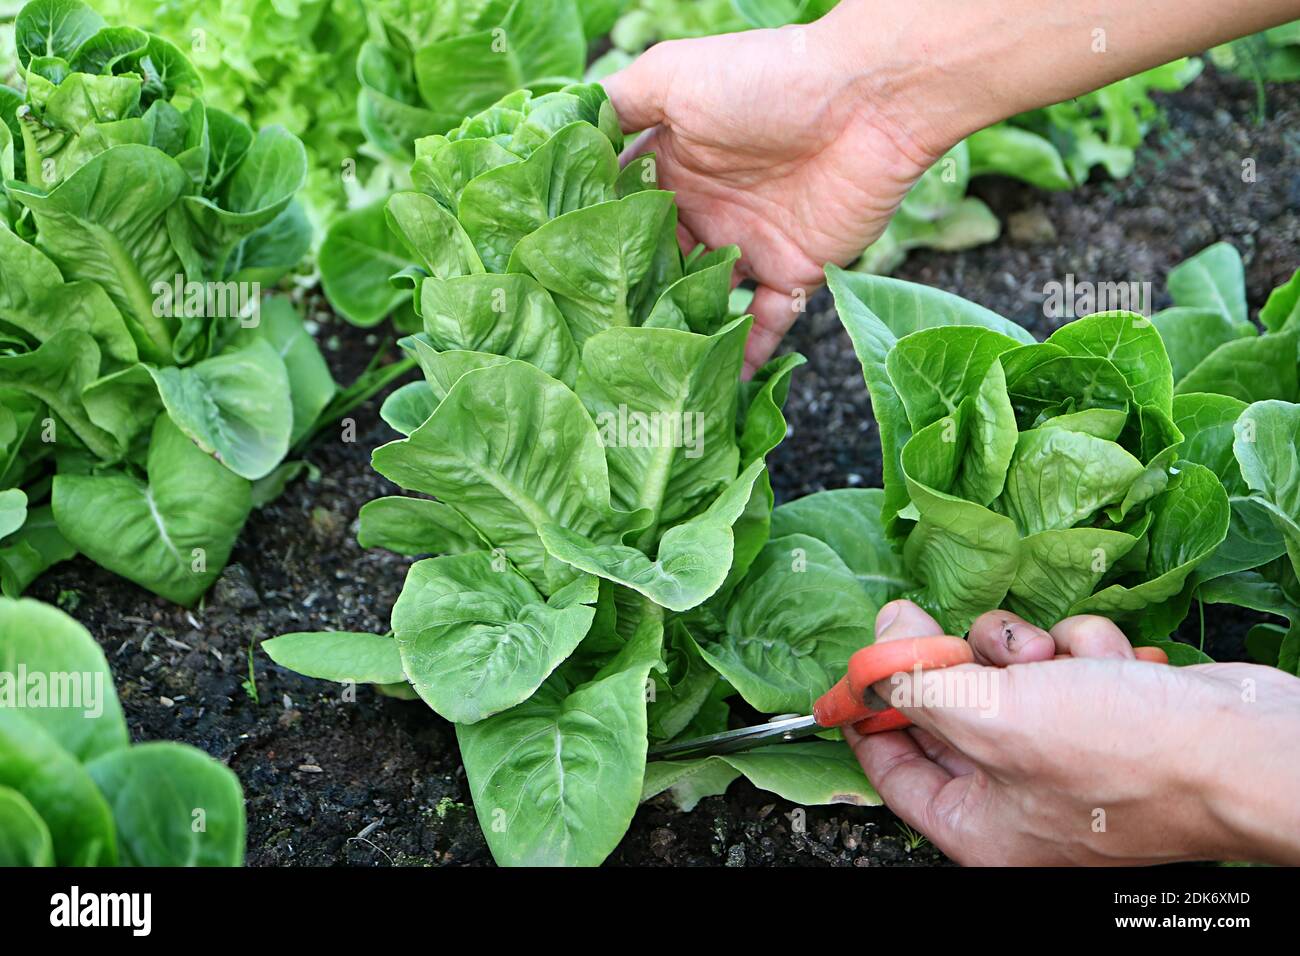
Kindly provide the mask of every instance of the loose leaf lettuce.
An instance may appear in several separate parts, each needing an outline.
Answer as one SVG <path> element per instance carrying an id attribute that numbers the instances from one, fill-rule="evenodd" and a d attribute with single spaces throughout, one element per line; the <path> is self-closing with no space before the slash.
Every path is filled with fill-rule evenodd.
<path id="1" fill-rule="evenodd" d="M 366 33 L 365 8 L 348 0 L 300 0 L 288 5 L 266 0 L 243 0 L 216 6 L 203 0 L 173 0 L 162 7 L 150 0 L 101 0 L 95 5 L 109 20 L 141 24 L 183 50 L 201 79 L 207 99 L 234 114 L 254 130 L 275 124 L 295 131 L 302 139 L 311 162 L 304 197 L 314 225 L 319 229 L 342 207 L 364 201 L 368 191 L 390 182 L 396 171 L 360 152 L 364 139 L 357 114 L 358 85 L 356 59 Z"/>
<path id="2" fill-rule="evenodd" d="M 1272 292 L 1259 315 L 1263 333 L 1247 319 L 1244 271 L 1239 254 L 1228 243 L 1216 243 L 1171 270 L 1168 287 L 1176 305 L 1153 318 L 1167 344 L 1184 359 L 1176 371 L 1174 411 L 1178 428 L 1190 436 L 1181 454 L 1212 472 L 1229 494 L 1231 518 L 1226 539 L 1167 605 L 1185 611 L 1193 598 L 1212 603 L 1231 603 L 1287 619 L 1288 627 L 1262 623 L 1252 630 L 1248 648 L 1258 659 L 1296 673 L 1300 666 L 1300 585 L 1296 585 L 1300 500 L 1294 495 L 1297 380 L 1297 326 L 1294 319 L 1299 283 L 1295 275 Z"/>

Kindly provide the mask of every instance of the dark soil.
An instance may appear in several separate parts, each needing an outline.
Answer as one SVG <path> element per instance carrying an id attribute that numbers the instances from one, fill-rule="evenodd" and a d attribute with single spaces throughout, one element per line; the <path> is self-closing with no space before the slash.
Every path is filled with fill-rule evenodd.
<path id="1" fill-rule="evenodd" d="M 354 540 L 359 505 L 395 490 L 369 468 L 369 449 L 392 438 L 373 401 L 356 413 L 356 442 L 323 439 L 309 456 L 320 477 L 295 483 L 280 500 L 253 516 L 224 575 L 199 609 L 189 613 L 79 559 L 50 572 L 33 590 L 33 596 L 57 603 L 86 623 L 109 656 L 135 740 L 172 739 L 193 743 L 229 764 L 242 779 L 248 801 L 249 865 L 430 865 L 491 863 L 473 814 L 452 728 L 420 703 L 389 700 L 364 687 L 346 700 L 340 688 L 286 673 L 255 648 L 262 639 L 301 629 L 383 631 L 409 562 L 386 553 L 362 551 Z M 983 181 L 975 189 L 1003 219 L 1024 211 L 1051 224 L 1057 238 L 1039 245 L 1010 238 L 961 255 L 915 253 L 898 275 L 962 294 L 1043 334 L 1051 330 L 1041 308 L 1043 283 L 1072 271 L 1079 279 L 1151 281 L 1160 290 L 1168 267 L 1216 239 L 1229 239 L 1246 255 L 1252 307 L 1300 263 L 1300 87 L 1270 91 L 1271 122 L 1255 126 L 1253 87 L 1209 72 L 1187 91 L 1167 97 L 1168 125 L 1152 136 L 1133 176 L 1123 183 L 1095 182 L 1071 194 L 1047 195 L 1011 182 Z M 944 862 L 930 844 L 914 846 L 889 812 L 880 808 L 810 807 L 805 826 L 792 826 L 792 805 L 741 781 L 684 815 L 660 797 L 643 806 L 610 862 L 639 865 L 906 865 Z M 770 462 L 782 500 L 824 488 L 880 483 L 879 448 L 861 372 L 824 293 L 789 339 L 810 361 L 796 375 L 787 411 L 792 435 Z M 321 336 L 338 379 L 349 381 L 380 342 L 323 314 Z M 1241 618 L 1207 613 L 1216 657 L 1240 657 Z M 1257 160 L 1258 182 L 1243 185 L 1239 172 L 1245 156 Z"/>

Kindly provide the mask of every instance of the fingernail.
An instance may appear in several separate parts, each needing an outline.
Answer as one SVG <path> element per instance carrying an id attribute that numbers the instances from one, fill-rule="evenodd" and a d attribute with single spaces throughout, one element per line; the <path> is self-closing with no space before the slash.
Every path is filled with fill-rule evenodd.
<path id="1" fill-rule="evenodd" d="M 1055 648 L 1050 636 L 1037 627 L 1021 622 L 1004 621 L 1001 635 L 1001 643 L 1007 653 L 1016 657 L 1037 659 L 1041 656 L 1049 659 Z M 1036 643 L 1041 641 L 1041 646 Z"/>
<path id="2" fill-rule="evenodd" d="M 901 611 L 901 603 L 896 601 L 888 604 L 879 611 L 875 623 L 875 633 L 878 638 L 882 636 L 888 629 L 891 624 L 897 619 Z"/>
<path id="3" fill-rule="evenodd" d="M 1009 652 L 1015 652 L 1017 648 L 1017 633 L 1015 625 L 1008 621 L 1003 621 L 1002 640 L 1005 647 Z"/>

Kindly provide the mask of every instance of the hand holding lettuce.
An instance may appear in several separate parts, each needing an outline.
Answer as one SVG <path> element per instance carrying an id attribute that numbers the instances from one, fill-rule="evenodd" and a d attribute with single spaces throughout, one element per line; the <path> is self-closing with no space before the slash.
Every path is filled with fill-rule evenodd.
<path id="1" fill-rule="evenodd" d="M 595 864 L 615 849 L 641 798 L 670 788 L 683 805 L 724 788 L 739 773 L 797 799 L 877 801 L 846 749 L 826 740 L 757 755 L 735 764 L 646 765 L 649 742 L 723 729 L 731 686 L 760 708 L 785 704 L 762 689 L 790 659 L 804 669 L 799 699 L 829 688 L 850 653 L 867 642 L 881 590 L 865 590 L 845 561 L 821 548 L 812 574 L 790 563 L 792 540 L 768 541 L 773 499 L 762 459 L 786 433 L 781 408 L 797 355 L 774 362 L 747 385 L 738 384 L 749 320 L 728 310 L 734 248 L 682 256 L 671 195 L 655 188 L 652 163 L 642 159 L 619 169 L 619 124 L 599 86 L 573 86 L 541 95 L 513 93 L 444 134 L 417 140 L 412 191 L 394 194 L 384 211 L 407 264 L 394 278 L 419 315 L 420 331 L 403 341 L 426 375 L 387 400 L 382 414 L 404 437 L 375 451 L 375 469 L 418 497 L 381 498 L 362 508 L 362 542 L 426 558 L 413 565 L 393 612 L 391 635 L 292 634 L 265 644 L 274 661 L 311 676 L 408 688 L 455 725 L 475 805 L 495 858 L 501 863 Z"/>

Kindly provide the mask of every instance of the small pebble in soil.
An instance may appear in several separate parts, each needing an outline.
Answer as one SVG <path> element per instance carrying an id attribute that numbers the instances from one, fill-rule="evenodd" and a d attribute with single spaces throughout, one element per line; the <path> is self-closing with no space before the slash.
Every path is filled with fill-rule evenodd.
<path id="1" fill-rule="evenodd" d="M 823 821 L 817 824 L 816 833 L 818 841 L 825 846 L 832 846 L 835 842 L 838 835 L 835 823 L 831 821 Z"/>
<path id="2" fill-rule="evenodd" d="M 677 839 L 675 835 L 670 829 L 660 827 L 651 832 L 649 843 L 649 848 L 656 857 L 666 859 Z"/>
<path id="3" fill-rule="evenodd" d="M 232 564 L 227 566 L 213 588 L 212 603 L 217 606 L 245 611 L 260 607 L 262 602 L 252 582 L 250 573 L 240 564 Z"/>
<path id="4" fill-rule="evenodd" d="M 855 850 L 861 845 L 863 832 L 864 829 L 862 825 L 852 825 L 846 820 L 841 823 L 840 833 L 841 835 L 841 841 L 845 848 L 851 851 Z"/>
<path id="5" fill-rule="evenodd" d="M 1057 234 L 1055 227 L 1041 206 L 1034 206 L 1028 209 L 1012 213 L 1008 218 L 1008 233 L 1012 242 L 1021 245 L 1030 246 L 1050 244 L 1056 240 Z"/>

